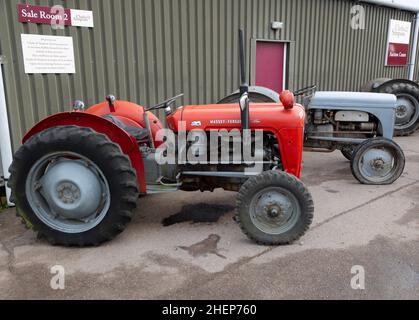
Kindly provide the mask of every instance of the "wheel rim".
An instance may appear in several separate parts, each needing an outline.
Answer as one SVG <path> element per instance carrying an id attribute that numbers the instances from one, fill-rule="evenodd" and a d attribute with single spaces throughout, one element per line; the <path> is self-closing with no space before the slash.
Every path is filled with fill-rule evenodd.
<path id="1" fill-rule="evenodd" d="M 361 174 L 367 179 L 374 182 L 383 182 L 391 178 L 395 171 L 397 167 L 397 162 L 396 157 L 393 151 L 387 148 L 383 147 L 377 147 L 365 151 L 360 158 L 358 163 Z"/>
<path id="2" fill-rule="evenodd" d="M 414 97 L 409 94 L 397 94 L 396 113 L 396 129 L 400 130 L 408 128 L 413 124 L 419 119 L 419 105 L 418 101 Z"/>
<path id="3" fill-rule="evenodd" d="M 92 229 L 102 221 L 109 209 L 111 200 L 109 185 L 102 171 L 89 159 L 76 153 L 68 152 L 58 152 L 47 155 L 36 162 L 29 172 L 26 182 L 26 193 L 29 204 L 38 218 L 49 227 L 55 230 L 67 233 L 81 233 Z"/>
<path id="4" fill-rule="evenodd" d="M 267 234 L 276 235 L 284 233 L 293 228 L 299 219 L 301 212 L 299 203 L 296 197 L 289 191 L 280 187 L 272 187 L 259 191 L 250 203 L 250 216 L 253 223 L 259 230 Z"/>

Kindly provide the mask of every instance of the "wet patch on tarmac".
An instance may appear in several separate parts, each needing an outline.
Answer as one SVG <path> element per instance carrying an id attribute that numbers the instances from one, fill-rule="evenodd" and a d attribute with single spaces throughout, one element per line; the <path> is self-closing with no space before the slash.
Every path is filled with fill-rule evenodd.
<path id="1" fill-rule="evenodd" d="M 249 264 L 227 268 L 209 281 L 200 281 L 199 276 L 193 281 L 189 287 L 184 286 L 179 290 L 169 293 L 160 298 L 167 299 L 173 298 L 182 299 L 210 299 L 215 296 L 220 299 L 369 299 L 419 299 L 419 257 L 416 253 L 418 241 L 399 242 L 383 237 L 378 237 L 365 246 L 348 248 L 344 250 L 334 250 L 314 249 L 292 254 L 261 264 Z M 354 275 L 350 272 L 355 264 L 363 267 L 365 271 L 365 290 L 354 290 L 351 286 L 351 280 Z"/>
<path id="2" fill-rule="evenodd" d="M 179 246 L 180 249 L 187 251 L 190 255 L 194 257 L 207 256 L 208 254 L 212 254 L 216 255 L 221 258 L 226 259 L 226 257 L 222 255 L 218 252 L 218 244 L 221 238 L 220 236 L 215 234 L 211 234 L 210 236 L 202 241 L 199 242 L 188 247 L 183 246 Z"/>
<path id="3" fill-rule="evenodd" d="M 419 204 L 417 204 L 417 205 L 408 211 L 402 218 L 397 221 L 398 224 L 403 225 L 407 225 L 413 223 L 417 223 L 415 224 L 419 225 Z"/>
<path id="4" fill-rule="evenodd" d="M 165 227 L 180 223 L 188 222 L 189 221 L 193 223 L 214 223 L 218 222 L 221 217 L 228 213 L 233 211 L 234 207 L 230 205 L 225 205 L 198 203 L 200 204 L 185 205 L 181 210 L 181 211 L 167 218 L 163 219 L 162 224 Z"/>
<path id="5" fill-rule="evenodd" d="M 329 193 L 336 194 L 340 193 L 340 191 L 328 188 L 324 188 L 325 191 Z"/>
<path id="6" fill-rule="evenodd" d="M 136 266 L 121 265 L 110 272 L 102 273 L 96 273 L 78 272 L 65 275 L 65 290 L 53 290 L 50 285 L 53 275 L 50 271 L 53 264 L 34 264 L 13 268 L 13 273 L 6 276 L 0 271 L 0 299 L 71 299 L 87 300 L 92 299 L 144 299 L 157 298 L 161 295 L 166 294 L 174 288 L 181 288 L 189 278 L 195 279 L 196 276 L 203 277 L 207 274 L 201 269 L 197 267 L 183 264 L 178 260 L 165 257 L 160 258 L 156 255 L 146 255 L 147 260 L 144 264 Z M 67 265 L 63 265 L 66 271 Z"/>
<path id="7" fill-rule="evenodd" d="M 31 230 L 29 230 L 25 227 L 20 218 L 16 218 L 12 213 L 12 209 L 8 209 L 0 215 L 0 226 L 2 230 L 0 233 L 0 242 L 6 250 L 10 253 L 12 253 L 14 248 L 20 246 L 26 245 L 30 245 L 34 244 L 37 240 L 36 233 Z"/>
<path id="8" fill-rule="evenodd" d="M 412 201 L 413 199 L 412 204 L 413 207 L 404 214 L 397 222 L 400 225 L 406 225 L 417 222 L 416 223 L 416 225 L 419 225 L 419 201 L 418 203 L 419 187 L 417 186 L 413 188 L 412 187 L 409 191 L 411 192 L 407 195 Z"/>

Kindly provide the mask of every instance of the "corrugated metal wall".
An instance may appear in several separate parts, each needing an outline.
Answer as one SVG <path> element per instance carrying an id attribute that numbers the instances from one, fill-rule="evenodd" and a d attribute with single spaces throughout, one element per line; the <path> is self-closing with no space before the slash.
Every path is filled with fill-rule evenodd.
<path id="1" fill-rule="evenodd" d="M 364 4 L 366 11 L 366 31 L 355 31 L 350 28 L 350 7 L 360 2 L 341 0 L 74 0 L 61 1 L 36 0 L 30 1 L 0 0 L 0 53 L 6 57 L 5 71 L 6 91 L 13 145 L 17 147 L 24 132 L 36 122 L 48 115 L 60 111 L 69 110 L 73 100 L 82 98 L 88 106 L 101 100 L 105 95 L 111 93 L 122 99 L 127 99 L 148 105 L 181 92 L 185 93 L 184 103 L 215 102 L 238 87 L 237 30 L 242 25 L 246 30 L 248 63 L 251 55 L 250 38 L 294 41 L 290 58 L 290 88 L 295 89 L 316 83 L 321 90 L 358 90 L 361 84 L 375 77 L 407 77 L 407 68 L 396 67 L 386 68 L 384 62 L 389 18 L 412 21 L 414 15 L 407 12 Z M 73 75 L 26 75 L 24 71 L 20 37 L 22 33 L 72 36 L 74 40 L 77 73 Z M 62 31 L 54 31 L 49 26 L 19 23 L 16 6 L 18 2 L 50 6 L 61 4 L 67 8 L 93 10 L 95 25 L 94 29 L 69 27 Z M 276 33 L 269 28 L 272 20 L 284 21 L 284 29 Z"/>

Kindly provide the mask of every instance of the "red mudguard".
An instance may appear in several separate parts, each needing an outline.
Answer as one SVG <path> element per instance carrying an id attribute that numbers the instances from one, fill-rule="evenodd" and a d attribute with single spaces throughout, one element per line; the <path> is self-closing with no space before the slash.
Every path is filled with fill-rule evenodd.
<path id="1" fill-rule="evenodd" d="M 109 139 L 120 146 L 123 153 L 127 155 L 130 158 L 132 166 L 136 172 L 140 193 L 146 194 L 146 185 L 143 160 L 135 138 L 131 136 L 125 131 L 113 123 L 96 115 L 82 112 L 66 112 L 53 115 L 43 120 L 34 126 L 24 137 L 22 141 L 24 143 L 31 137 L 36 134 L 49 128 L 59 126 L 71 126 L 71 125 L 90 128 L 99 133 L 105 134 Z"/>

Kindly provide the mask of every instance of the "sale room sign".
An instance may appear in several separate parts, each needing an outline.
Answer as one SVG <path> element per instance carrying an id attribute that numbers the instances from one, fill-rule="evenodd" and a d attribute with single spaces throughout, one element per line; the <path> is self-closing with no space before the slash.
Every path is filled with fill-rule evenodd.
<path id="1" fill-rule="evenodd" d="M 386 66 L 406 66 L 408 62 L 409 47 L 411 34 L 411 23 L 406 21 L 394 20 L 390 20 L 387 50 L 386 62 Z"/>
<path id="2" fill-rule="evenodd" d="M 68 9 L 58 6 L 51 7 L 43 6 L 39 6 L 24 4 L 17 4 L 18 12 L 19 22 L 28 23 L 43 24 L 47 24 L 52 25 L 57 24 L 65 26 L 94 27 L 93 18 L 93 11 L 82 10 Z"/>

